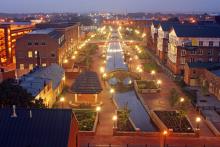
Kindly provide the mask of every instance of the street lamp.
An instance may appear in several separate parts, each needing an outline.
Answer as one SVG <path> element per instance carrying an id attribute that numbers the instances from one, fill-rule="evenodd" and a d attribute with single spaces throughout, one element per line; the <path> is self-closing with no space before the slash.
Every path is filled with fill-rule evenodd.
<path id="1" fill-rule="evenodd" d="M 166 147 L 166 140 L 168 133 L 165 129 L 163 132 L 164 141 L 163 142 L 163 146 Z"/>
<path id="2" fill-rule="evenodd" d="M 111 95 L 112 93 L 112 99 L 115 92 L 115 89 L 111 88 L 110 91 Z"/>
<path id="3" fill-rule="evenodd" d="M 199 130 L 200 126 L 201 118 L 200 117 L 196 117 L 197 130 Z"/>
<path id="4" fill-rule="evenodd" d="M 100 112 L 101 111 L 101 107 L 99 106 L 96 107 L 96 112 Z"/>
<path id="5" fill-rule="evenodd" d="M 114 128 L 116 128 L 117 127 L 116 122 L 118 118 L 117 119 L 117 115 L 114 115 L 112 118 L 112 119 L 114 123 Z"/>
<path id="6" fill-rule="evenodd" d="M 104 67 L 100 67 L 100 72 L 102 73 L 106 72 L 105 71 Z"/>
<path id="7" fill-rule="evenodd" d="M 155 78 L 155 74 L 156 74 L 155 70 L 152 70 L 151 73 L 153 81 Z"/>
<path id="8" fill-rule="evenodd" d="M 160 86 L 162 82 L 161 80 L 157 80 L 157 84 L 160 89 Z"/>
<path id="9" fill-rule="evenodd" d="M 65 100 L 65 99 L 66 98 L 62 97 L 61 96 L 60 101 L 62 105 L 62 110 L 63 108 L 63 104 Z"/>
<path id="10" fill-rule="evenodd" d="M 180 103 L 183 103 L 185 100 L 182 96 L 180 99 Z"/>

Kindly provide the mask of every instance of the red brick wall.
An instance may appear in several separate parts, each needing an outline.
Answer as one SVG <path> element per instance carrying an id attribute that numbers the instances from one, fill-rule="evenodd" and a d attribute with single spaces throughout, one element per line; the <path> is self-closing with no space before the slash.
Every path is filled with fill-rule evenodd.
<path id="1" fill-rule="evenodd" d="M 79 146 L 78 141 L 78 135 L 77 137 L 78 133 L 78 125 L 75 115 L 73 114 L 72 120 L 70 128 L 70 132 L 69 136 L 68 147 L 78 147 Z"/>

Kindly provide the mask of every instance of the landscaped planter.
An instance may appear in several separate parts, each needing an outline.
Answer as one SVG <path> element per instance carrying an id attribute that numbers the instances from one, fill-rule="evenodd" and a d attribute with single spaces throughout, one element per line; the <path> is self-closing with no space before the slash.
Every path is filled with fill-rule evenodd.
<path id="1" fill-rule="evenodd" d="M 75 115 L 78 122 L 79 130 L 79 135 L 82 136 L 88 136 L 95 135 L 97 126 L 99 121 L 99 117 L 98 112 L 93 111 L 95 110 L 86 109 L 88 110 L 84 109 L 85 110 L 81 109 L 77 109 L 79 110 L 74 110 Z"/>
<path id="2" fill-rule="evenodd" d="M 182 123 L 181 127 L 179 126 L 180 120 L 178 116 L 178 112 L 176 111 L 151 111 L 151 115 L 153 120 L 158 127 L 159 127 L 161 131 L 165 130 L 169 130 L 169 135 L 172 136 L 186 136 L 190 137 L 194 136 L 195 138 L 196 134 L 195 131 L 192 126 L 189 120 L 186 116 L 182 118 Z"/>
<path id="3" fill-rule="evenodd" d="M 134 83 L 134 85 L 136 92 L 141 93 L 156 93 L 160 92 L 160 87 L 155 83 L 157 82 L 150 80 L 152 81 L 148 80 L 135 80 Z"/>

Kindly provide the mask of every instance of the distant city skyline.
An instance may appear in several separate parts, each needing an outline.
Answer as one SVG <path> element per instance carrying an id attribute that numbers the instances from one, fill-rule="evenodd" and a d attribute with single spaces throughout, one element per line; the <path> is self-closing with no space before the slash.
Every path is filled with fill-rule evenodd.
<path id="1" fill-rule="evenodd" d="M 5 0 L 1 2 L 0 8 L 0 12 L 9 13 L 29 13 L 44 12 L 48 13 L 53 12 L 77 12 L 82 13 L 95 11 L 108 12 L 115 12 L 119 13 L 132 12 L 220 12 L 220 0 L 190 0 L 89 0 L 33 0 Z"/>

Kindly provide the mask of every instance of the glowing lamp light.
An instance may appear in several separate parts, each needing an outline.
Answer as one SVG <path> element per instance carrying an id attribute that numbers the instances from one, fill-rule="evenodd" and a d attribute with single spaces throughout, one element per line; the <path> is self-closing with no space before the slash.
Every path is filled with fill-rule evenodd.
<path id="1" fill-rule="evenodd" d="M 100 112 L 101 111 L 101 107 L 99 106 L 96 107 L 96 112 Z"/>
<path id="2" fill-rule="evenodd" d="M 184 102 L 185 100 L 182 96 L 180 99 L 180 102 Z"/>
<path id="3" fill-rule="evenodd" d="M 117 116 L 115 114 L 112 118 L 113 121 L 116 121 L 117 120 Z"/>
<path id="4" fill-rule="evenodd" d="M 196 117 L 196 121 L 197 123 L 201 122 L 201 118 L 200 117 Z"/>

